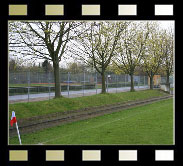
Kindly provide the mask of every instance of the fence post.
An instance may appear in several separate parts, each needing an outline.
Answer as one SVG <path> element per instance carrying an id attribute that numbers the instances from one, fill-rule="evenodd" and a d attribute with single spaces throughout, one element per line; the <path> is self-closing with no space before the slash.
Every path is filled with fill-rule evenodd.
<path id="1" fill-rule="evenodd" d="M 30 95 L 29 97 L 30 93 L 30 88 L 29 90 L 30 84 L 30 71 L 28 71 L 28 77 L 27 75 L 28 83 L 28 103 L 29 101 Z"/>
<path id="2" fill-rule="evenodd" d="M 108 73 L 107 75 L 107 94 L 108 92 Z"/>
<path id="3" fill-rule="evenodd" d="M 125 75 L 125 88 L 126 86 L 126 73 Z"/>
<path id="4" fill-rule="evenodd" d="M 83 89 L 83 97 L 85 92 L 85 90 L 84 92 L 85 88 L 85 70 L 84 72 L 84 76 Z"/>
<path id="5" fill-rule="evenodd" d="M 95 86 L 96 90 L 96 95 L 97 93 L 97 71 L 96 74 L 96 82 Z"/>
<path id="6" fill-rule="evenodd" d="M 68 78 L 67 85 L 68 97 L 69 99 L 69 94 L 70 96 L 69 91 L 70 79 L 70 73 L 68 71 Z"/>
<path id="7" fill-rule="evenodd" d="M 116 86 L 116 94 L 117 92 L 118 85 L 117 82 L 117 75 L 115 74 Z"/>
<path id="8" fill-rule="evenodd" d="M 50 78 L 50 71 L 48 74 L 48 78 L 49 90 L 49 101 L 50 99 L 50 81 L 51 83 Z"/>

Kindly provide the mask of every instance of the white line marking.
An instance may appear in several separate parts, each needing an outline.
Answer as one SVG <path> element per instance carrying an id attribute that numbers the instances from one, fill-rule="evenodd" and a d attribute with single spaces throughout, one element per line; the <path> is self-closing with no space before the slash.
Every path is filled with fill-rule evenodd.
<path id="1" fill-rule="evenodd" d="M 77 132 L 69 134 L 63 136 L 48 140 L 49 141 L 42 142 L 38 144 L 44 144 L 48 142 L 57 140 L 71 135 L 78 134 L 76 133 L 81 132 L 96 128 L 109 124 L 122 120 L 128 119 L 135 116 L 140 114 L 148 112 L 147 111 L 146 109 L 145 111 L 143 111 L 139 113 L 137 113 L 133 115 L 129 116 L 125 118 L 117 119 L 113 121 L 104 123 L 93 127 L 77 131 Z M 156 109 L 152 109 L 148 111 L 150 111 L 156 110 L 157 108 L 156 106 Z M 161 106 L 159 107 L 158 108 L 158 109 L 164 107 L 165 106 Z"/>

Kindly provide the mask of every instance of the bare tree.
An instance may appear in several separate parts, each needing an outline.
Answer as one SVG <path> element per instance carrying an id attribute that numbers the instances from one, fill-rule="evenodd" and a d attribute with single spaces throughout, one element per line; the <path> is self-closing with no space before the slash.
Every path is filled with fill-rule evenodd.
<path id="1" fill-rule="evenodd" d="M 121 34 L 120 39 L 121 39 L 119 43 L 118 49 L 116 51 L 116 55 L 113 61 L 117 66 L 119 69 L 120 70 L 124 71 L 124 73 L 129 74 L 131 78 L 131 90 L 129 91 L 135 91 L 134 87 L 134 83 L 133 78 L 135 71 L 136 67 L 139 66 L 140 62 L 142 58 L 143 53 L 148 35 L 149 32 L 147 27 L 146 27 L 145 23 L 133 22 L 125 29 L 124 33 Z"/>
<path id="2" fill-rule="evenodd" d="M 174 36 L 172 30 L 170 31 L 164 31 L 162 34 L 163 41 L 162 45 L 163 49 L 163 56 L 162 67 L 166 74 L 166 84 L 169 85 L 169 78 L 173 71 L 173 57 L 174 51 L 173 53 L 174 41 Z"/>
<path id="3" fill-rule="evenodd" d="M 59 21 L 55 22 L 45 21 L 38 21 L 30 22 L 17 21 L 13 22 L 9 22 L 9 50 L 10 54 L 12 53 L 15 55 L 19 56 L 21 55 L 25 57 L 26 55 L 27 60 L 30 60 L 45 59 L 52 62 L 53 64 L 55 84 L 55 97 L 60 97 L 61 95 L 60 77 L 59 72 L 59 64 L 64 55 L 68 48 L 68 43 L 73 39 L 76 34 L 75 32 L 77 28 L 80 24 L 79 22 L 71 22 Z"/>
<path id="4" fill-rule="evenodd" d="M 146 72 L 150 79 L 150 89 L 153 89 L 154 85 L 153 80 L 154 75 L 157 74 L 158 71 L 162 62 L 163 56 L 163 43 L 162 32 L 161 32 L 157 23 L 151 22 L 153 23 L 149 23 L 149 36 L 146 44 L 146 48 L 143 54 L 143 56 L 142 65 L 145 72 Z"/>
<path id="5" fill-rule="evenodd" d="M 89 22 L 85 23 L 85 24 L 81 30 L 82 31 L 86 31 L 78 38 L 77 42 L 73 43 L 73 48 L 76 48 L 69 51 L 71 52 L 71 53 L 78 56 L 80 60 L 84 61 L 84 63 L 91 66 L 101 75 L 102 79 L 102 93 L 106 93 L 105 73 L 107 68 L 111 62 L 112 57 L 115 55 L 113 50 L 115 50 L 121 34 L 127 26 L 129 24 L 128 23 L 124 21 L 122 22 Z"/>

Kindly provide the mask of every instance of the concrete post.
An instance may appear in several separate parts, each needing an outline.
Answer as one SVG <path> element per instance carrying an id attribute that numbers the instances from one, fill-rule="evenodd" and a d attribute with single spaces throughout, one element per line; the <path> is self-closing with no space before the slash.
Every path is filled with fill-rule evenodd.
<path id="1" fill-rule="evenodd" d="M 98 90 L 97 85 L 97 71 L 96 73 L 96 82 L 95 86 L 96 90 L 96 95 L 97 93 L 97 88 Z"/>
<path id="2" fill-rule="evenodd" d="M 84 72 L 84 76 L 83 89 L 83 95 L 84 97 L 85 89 L 85 70 Z"/>
<path id="3" fill-rule="evenodd" d="M 107 93 L 108 91 L 108 73 L 107 75 Z"/>
<path id="4" fill-rule="evenodd" d="M 50 99 L 50 81 L 51 83 L 50 78 L 50 71 L 48 74 L 48 79 L 49 91 L 49 101 Z"/>
<path id="5" fill-rule="evenodd" d="M 67 87 L 68 97 L 69 98 L 70 93 L 69 92 L 70 88 L 69 90 L 70 82 L 70 73 L 68 72 Z"/>
<path id="6" fill-rule="evenodd" d="M 126 86 L 126 73 L 125 75 L 125 88 Z"/>
<path id="7" fill-rule="evenodd" d="M 117 75 L 115 74 L 116 86 L 116 94 L 117 92 L 118 84 L 117 79 Z"/>
<path id="8" fill-rule="evenodd" d="M 27 79 L 28 83 L 28 103 L 30 99 L 30 72 L 29 70 Z"/>

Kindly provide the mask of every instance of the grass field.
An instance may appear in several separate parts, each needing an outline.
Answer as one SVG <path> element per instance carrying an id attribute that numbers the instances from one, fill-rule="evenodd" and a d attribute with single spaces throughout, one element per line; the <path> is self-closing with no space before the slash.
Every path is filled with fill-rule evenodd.
<path id="1" fill-rule="evenodd" d="M 40 86 L 38 87 L 42 86 L 44 87 L 44 86 L 48 87 L 49 86 L 55 86 L 55 83 L 33 83 L 27 84 L 29 83 L 21 84 L 11 84 L 10 82 L 9 87 L 9 88 L 14 87 L 23 87 L 21 88 L 25 87 L 29 87 L 28 86 L 32 87 L 33 85 L 33 87 Z M 123 85 L 130 86 L 130 82 L 118 82 L 118 85 Z M 75 85 L 83 85 L 83 83 L 71 83 L 69 84 L 70 86 Z M 97 88 L 101 88 L 102 86 L 101 82 L 100 84 L 99 82 L 97 85 Z M 60 85 L 68 85 L 68 83 L 60 83 Z M 144 85 L 144 83 L 140 83 L 137 85 L 142 86 Z M 93 83 L 84 83 L 87 84 L 95 84 Z M 111 84 L 117 84 L 115 83 L 108 83 Z"/>
<path id="2" fill-rule="evenodd" d="M 140 144 L 162 145 L 173 144 L 173 99 L 169 99 L 167 100 L 161 101 L 143 106 L 140 106 L 133 108 L 110 114 L 86 120 L 74 122 L 72 123 L 54 127 L 30 134 L 22 135 L 22 144 L 85 144 L 136 144 Z M 18 144 L 18 137 L 13 137 L 9 139 L 9 144 Z"/>
<path id="3" fill-rule="evenodd" d="M 48 114 L 50 113 L 61 112 L 65 111 L 81 109 L 83 108 L 95 106 L 100 106 L 108 104 L 112 104 L 120 102 L 125 102 L 130 101 L 141 100 L 153 97 L 156 97 L 165 95 L 166 94 L 159 90 L 141 90 L 143 91 L 129 92 L 116 93 L 104 94 L 100 94 L 75 98 L 65 98 L 63 97 L 59 99 L 54 99 L 43 101 L 36 102 L 22 103 L 9 104 L 9 120 L 11 117 L 11 112 L 15 110 L 17 119 L 21 119 L 23 118 L 35 116 Z"/>
<path id="4" fill-rule="evenodd" d="M 47 86 L 51 86 L 52 85 L 53 87 L 54 83 L 48 83 L 50 84 L 46 83 L 30 83 L 28 86 L 28 83 L 24 83 L 26 84 L 9 84 L 10 89 L 12 87 L 26 87 L 31 86 L 29 87 L 34 86 L 34 87 L 37 86 L 44 86 L 42 87 Z"/>

